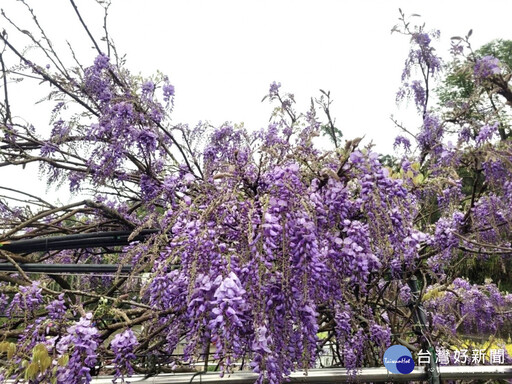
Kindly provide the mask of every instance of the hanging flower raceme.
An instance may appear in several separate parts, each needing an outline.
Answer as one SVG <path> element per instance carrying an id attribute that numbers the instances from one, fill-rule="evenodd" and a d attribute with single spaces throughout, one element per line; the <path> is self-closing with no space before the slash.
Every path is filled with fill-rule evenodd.
<path id="1" fill-rule="evenodd" d="M 54 300 L 47 305 L 46 308 L 48 311 L 48 317 L 53 320 L 61 320 L 63 319 L 66 312 L 66 305 L 64 299 L 64 294 L 60 294 L 57 299 Z"/>
<path id="2" fill-rule="evenodd" d="M 219 276 L 217 281 L 221 281 L 214 293 L 212 303 L 212 315 L 213 319 L 209 322 L 208 327 L 212 336 L 212 342 L 216 347 L 215 357 L 219 359 L 222 357 L 226 358 L 222 365 L 222 372 L 231 372 L 233 365 L 236 361 L 244 356 L 248 341 L 247 337 L 251 319 L 245 291 L 242 287 L 240 281 L 234 272 L 230 272 L 227 277 L 223 279 Z"/>
<path id="3" fill-rule="evenodd" d="M 19 292 L 15 294 L 7 309 L 6 313 L 8 316 L 21 315 L 34 316 L 36 311 L 43 302 L 42 290 L 40 286 L 39 282 L 34 282 L 28 286 L 19 286 Z"/>
<path id="4" fill-rule="evenodd" d="M 461 278 L 456 278 L 448 288 L 439 285 L 430 287 L 424 297 L 425 308 L 431 315 L 435 332 L 439 332 L 447 336 L 454 336 L 458 329 L 467 334 L 474 333 L 482 334 L 495 333 L 503 326 L 512 322 L 512 315 L 505 309 L 512 305 L 512 295 L 503 293 L 498 290 L 495 284 L 487 283 L 482 286 L 471 284 L 466 280 Z M 461 317 L 454 317 L 453 308 L 459 308 Z"/>
<path id="5" fill-rule="evenodd" d="M 0 351 L 15 363 L 0 367 L 0 380 L 25 378 L 34 382 L 89 383 L 98 366 L 122 381 L 136 370 L 151 374 L 161 368 L 218 364 L 221 374 L 232 373 L 239 363 L 258 374 L 257 383 L 282 384 L 293 371 L 315 367 L 323 350 L 331 349 L 334 363 L 355 373 L 359 367 L 382 365 L 382 354 L 392 344 L 407 342 L 422 349 L 414 313 L 421 303 L 431 326 L 428 341 L 457 340 L 458 332 L 498 333 L 509 325 L 511 299 L 491 283 L 477 284 L 455 277 L 463 262 L 499 259 L 510 252 L 512 213 L 511 155 L 506 119 L 481 118 L 481 107 L 468 119 L 468 100 L 456 104 L 465 118 L 458 132 L 452 131 L 460 116 L 456 115 L 448 122 L 430 108 L 433 82 L 441 72 L 441 61 L 432 44 L 439 32 L 426 32 L 423 27 L 413 28 L 402 18 L 412 45 L 403 75 L 398 99 L 411 98 L 422 118 L 415 145 L 400 135 L 394 142 L 420 159 L 380 156 L 358 139 L 341 144 L 336 138 L 342 136 L 328 113 L 329 93 L 302 115 L 296 112 L 294 94 L 282 93 L 280 83 L 271 84 L 267 98 L 277 104 L 267 127 L 251 133 L 241 125 L 226 123 L 212 130 L 206 122 L 193 127 L 169 122 L 176 90 L 163 74 L 148 78 L 133 75 L 102 53 L 89 68 L 75 70 L 83 76 L 52 94 L 59 96 L 51 117 L 52 132 L 49 139 L 39 141 L 29 125 L 19 145 L 21 126 L 4 123 L 5 149 L 11 147 L 4 163 L 16 162 L 19 155 L 32 162 L 37 151 L 53 184 L 67 177 L 73 192 L 86 192 L 90 186 L 92 198 L 60 210 L 40 199 L 35 203 L 43 212 L 33 215 L 28 208 L 17 208 L 0 201 L 3 228 L 16 239 L 72 233 L 80 240 L 98 231 L 132 231 L 128 246 L 109 245 L 94 249 L 35 252 L 19 259 L 39 262 L 123 265 L 117 273 L 74 277 L 65 275 L 26 285 L 32 274 L 6 274 L 0 288 L 0 302 L 6 309 L 1 331 L 18 339 L 0 343 Z M 480 91 L 483 85 L 498 85 L 504 65 L 489 55 L 464 65 L 466 79 Z M 329 131 L 336 148 L 324 152 L 312 143 L 321 131 Z M 423 298 L 408 285 L 413 277 L 424 277 Z M 328 125 L 317 119 L 318 104 L 327 113 Z M 70 102 L 84 110 L 70 116 Z M 456 145 L 446 141 L 451 133 L 458 134 Z M 489 96 L 497 94 L 508 96 L 504 87 Z"/>
<path id="6" fill-rule="evenodd" d="M 58 382 L 74 384 L 91 383 L 91 371 L 97 362 L 98 355 L 97 350 L 99 345 L 98 330 L 92 323 L 92 313 L 89 313 L 67 329 L 67 333 L 58 343 L 56 348 L 61 356 L 66 356 L 67 364 L 58 368 Z"/>
<path id="7" fill-rule="evenodd" d="M 185 361 L 192 361 L 203 356 L 210 345 L 215 345 L 214 357 L 220 361 L 222 372 L 230 372 L 235 361 L 248 356 L 254 371 L 261 374 L 260 379 L 278 383 L 298 366 L 312 367 L 317 356 L 319 319 L 345 302 L 345 311 L 337 310 L 338 341 L 348 348 L 356 341 L 363 346 L 372 344 L 387 345 L 389 341 L 388 325 L 379 321 L 364 329 L 350 308 L 352 304 L 365 313 L 371 310 L 357 300 L 359 296 L 378 297 L 380 290 L 370 276 L 387 275 L 390 268 L 398 274 L 414 265 L 420 244 L 425 238 L 421 232 L 412 229 L 415 199 L 406 199 L 408 192 L 401 181 L 392 179 L 374 154 L 353 151 L 346 166 L 346 175 L 341 179 L 331 178 L 323 185 L 318 179 L 310 180 L 297 161 L 280 161 L 270 157 L 265 167 L 260 169 L 255 190 L 247 187 L 247 175 L 235 169 L 221 178 L 216 176 L 227 169 L 229 162 L 237 159 L 230 151 L 218 152 L 218 144 L 210 144 L 208 153 L 213 179 L 207 186 L 208 194 L 187 202 L 165 219 L 166 226 L 171 219 L 173 237 L 169 247 L 159 254 L 152 279 L 147 288 L 151 305 L 162 310 L 173 308 L 175 313 L 161 321 L 169 351 L 177 347 L 177 331 L 183 334 Z M 245 135 L 225 126 L 213 139 L 219 143 L 234 134 L 240 138 Z M 345 361 L 347 366 L 354 367 L 365 359 L 354 350 L 357 356 L 354 361 Z M 168 272 L 169 260 L 179 261 L 180 269 Z M 340 318 L 349 312 L 348 323 L 344 325 Z M 305 142 L 297 142 L 302 151 Z M 243 160 L 250 164 L 253 160 L 249 157 Z M 347 180 L 355 180 L 353 185 L 347 185 Z"/>
<path id="8" fill-rule="evenodd" d="M 128 329 L 116 335 L 111 342 L 111 348 L 115 355 L 114 361 L 113 361 L 116 371 L 114 378 L 114 382 L 121 377 L 123 384 L 125 375 L 129 377 L 134 372 L 131 363 L 137 358 L 133 352 L 138 343 L 137 339 L 132 329 Z"/>

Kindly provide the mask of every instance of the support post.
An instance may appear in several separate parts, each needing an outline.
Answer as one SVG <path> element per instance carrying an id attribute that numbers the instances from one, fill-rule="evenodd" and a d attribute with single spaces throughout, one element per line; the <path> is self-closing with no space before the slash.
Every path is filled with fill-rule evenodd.
<path id="1" fill-rule="evenodd" d="M 412 298 L 411 302 L 409 306 L 414 315 L 414 319 L 417 325 L 415 330 L 420 338 L 420 344 L 422 348 L 430 354 L 429 366 L 427 370 L 429 384 L 440 384 L 439 370 L 438 370 L 436 354 L 435 350 L 428 339 L 425 334 L 427 321 L 424 309 L 421 303 L 420 291 L 418 285 L 417 277 L 413 276 L 409 279 L 408 284 L 411 290 Z"/>

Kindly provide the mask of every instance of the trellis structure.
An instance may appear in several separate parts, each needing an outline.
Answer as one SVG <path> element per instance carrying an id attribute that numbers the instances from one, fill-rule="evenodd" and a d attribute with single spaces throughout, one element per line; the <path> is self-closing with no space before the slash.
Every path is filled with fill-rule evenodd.
<path id="1" fill-rule="evenodd" d="M 358 368 L 355 376 L 344 368 L 331 369 L 327 368 L 296 372 L 289 376 L 288 383 L 319 384 L 357 382 L 394 382 L 427 381 L 432 384 L 438 384 L 441 380 L 512 379 L 512 365 L 474 366 L 438 366 L 432 362 L 426 367 L 416 367 L 410 374 L 393 374 L 383 367 L 373 368 Z M 133 241 L 143 240 L 159 230 L 153 229 L 148 229 L 142 231 L 131 239 L 131 231 L 100 232 L 51 237 L 40 239 L 18 240 L 0 242 L 0 249 L 19 254 L 35 252 L 45 252 L 56 250 L 127 246 Z M 177 384 L 190 384 L 194 382 L 217 384 L 227 383 L 232 384 L 252 384 L 258 379 L 259 375 L 255 373 L 243 371 L 234 373 L 221 378 L 217 372 L 202 372 L 167 374 L 159 374 L 154 376 L 136 375 L 130 377 L 129 382 L 134 383 Z M 17 271 L 19 267 L 26 272 L 51 274 L 64 273 L 80 274 L 93 273 L 132 273 L 132 267 L 128 265 L 106 264 L 64 264 L 20 263 L 15 265 L 7 262 L 0 264 L 0 271 Z M 411 303 L 410 308 L 414 315 L 417 326 L 416 332 L 422 333 L 426 327 L 424 310 L 419 302 L 419 291 L 416 280 L 413 276 L 408 282 L 417 304 Z M 113 382 L 114 376 L 100 376 L 92 379 L 92 384 L 105 384 Z"/>
<path id="2" fill-rule="evenodd" d="M 87 233 L 71 235 L 9 241 L 0 242 L 0 249 L 14 253 L 19 254 L 35 252 L 45 252 L 59 250 L 94 248 L 116 247 L 129 245 L 132 241 L 140 241 L 145 239 L 150 235 L 159 231 L 154 229 L 141 230 L 136 236 L 131 237 L 132 231 L 118 231 Z M 56 274 L 57 273 L 72 273 L 76 274 L 91 273 L 130 273 L 133 268 L 129 265 L 105 264 L 65 264 L 19 263 L 16 265 L 9 263 L 0 263 L 0 271 L 10 271 L 15 272 L 20 268 L 26 272 Z"/>
<path id="3" fill-rule="evenodd" d="M 59 236 L 22 240 L 6 241 L 0 242 L 0 248 L 15 253 L 27 253 L 40 251 L 63 250 L 85 248 L 90 248 L 116 246 L 125 246 L 134 241 L 141 241 L 150 235 L 158 232 L 158 229 L 146 229 L 141 231 L 132 238 L 132 231 L 114 231 L 87 233 Z"/>

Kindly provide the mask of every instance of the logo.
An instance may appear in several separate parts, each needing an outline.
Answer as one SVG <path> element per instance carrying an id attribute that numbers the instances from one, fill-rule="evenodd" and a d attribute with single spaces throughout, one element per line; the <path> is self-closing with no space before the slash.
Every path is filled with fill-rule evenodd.
<path id="1" fill-rule="evenodd" d="M 384 356 L 384 364 L 388 371 L 397 374 L 407 374 L 412 372 L 415 366 L 412 356 L 411 352 L 405 347 L 400 345 L 395 345 L 390 347 L 385 351 Z"/>

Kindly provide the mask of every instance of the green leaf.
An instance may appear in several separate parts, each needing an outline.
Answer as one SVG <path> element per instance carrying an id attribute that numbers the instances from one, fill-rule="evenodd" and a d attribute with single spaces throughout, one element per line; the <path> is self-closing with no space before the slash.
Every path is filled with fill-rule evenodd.
<path id="1" fill-rule="evenodd" d="M 413 181 L 414 185 L 418 185 L 422 183 L 424 180 L 424 176 L 421 174 L 419 174 L 413 178 Z"/>
<path id="2" fill-rule="evenodd" d="M 45 372 L 52 364 L 52 358 L 51 360 L 50 356 L 47 355 L 43 358 L 41 358 L 39 364 L 41 373 Z"/>
<path id="3" fill-rule="evenodd" d="M 7 351 L 7 357 L 9 360 L 12 359 L 16 352 L 17 346 L 16 348 L 16 344 L 10 342 Z"/>
<path id="4" fill-rule="evenodd" d="M 30 363 L 25 372 L 25 379 L 27 380 L 35 378 L 38 375 L 39 371 L 39 367 L 37 363 Z"/>
<path id="5" fill-rule="evenodd" d="M 69 360 L 69 355 L 66 354 L 62 356 L 58 359 L 58 365 L 64 367 L 68 364 Z"/>
<path id="6" fill-rule="evenodd" d="M 39 343 L 33 348 L 33 352 L 47 353 L 47 349 L 45 345 L 41 343 Z"/>

